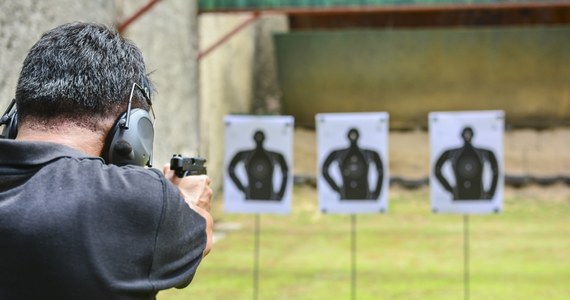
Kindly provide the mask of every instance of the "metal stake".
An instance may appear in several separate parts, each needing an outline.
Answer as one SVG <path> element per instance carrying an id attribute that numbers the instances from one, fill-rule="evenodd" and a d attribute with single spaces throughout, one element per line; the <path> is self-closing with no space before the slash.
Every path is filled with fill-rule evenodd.
<path id="1" fill-rule="evenodd" d="M 356 249 L 357 251 L 356 242 L 356 214 L 352 214 L 351 217 L 351 273 L 351 299 L 354 300 L 356 299 L 356 284 L 357 277 L 356 254 Z"/>
<path id="2" fill-rule="evenodd" d="M 255 217 L 254 236 L 254 255 L 253 278 L 253 299 L 256 300 L 258 299 L 259 289 L 259 267 L 260 245 L 260 215 L 256 213 Z"/>
<path id="3" fill-rule="evenodd" d="M 470 275 L 469 264 L 470 260 L 469 251 L 469 215 L 465 214 L 464 217 L 464 298 L 465 300 L 469 300 L 469 289 Z"/>

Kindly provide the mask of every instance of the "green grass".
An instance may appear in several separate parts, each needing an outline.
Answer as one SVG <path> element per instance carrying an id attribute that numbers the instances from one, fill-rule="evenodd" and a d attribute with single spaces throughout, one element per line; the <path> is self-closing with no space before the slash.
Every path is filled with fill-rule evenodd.
<path id="1" fill-rule="evenodd" d="M 395 192 L 390 198 L 390 209 L 387 215 L 357 215 L 357 241 L 356 260 L 357 274 L 356 299 L 464 299 L 464 280 L 463 215 L 435 215 L 430 212 L 428 189 L 421 190 Z M 505 201 L 505 211 L 497 215 L 474 215 L 469 217 L 470 233 L 470 299 L 570 299 L 570 197 L 554 200 L 537 197 L 525 197 L 524 193 L 512 193 Z M 351 299 L 351 220 L 349 215 L 322 215 L 317 208 L 317 194 L 313 188 L 295 186 L 293 213 L 286 216 L 260 215 L 259 299 Z M 214 213 L 218 223 L 231 222 L 241 224 L 241 229 L 230 232 L 214 246 L 212 253 L 204 260 L 192 284 L 184 290 L 171 290 L 160 293 L 158 300 L 199 299 L 253 299 L 254 216 L 223 214 L 218 200 Z"/>

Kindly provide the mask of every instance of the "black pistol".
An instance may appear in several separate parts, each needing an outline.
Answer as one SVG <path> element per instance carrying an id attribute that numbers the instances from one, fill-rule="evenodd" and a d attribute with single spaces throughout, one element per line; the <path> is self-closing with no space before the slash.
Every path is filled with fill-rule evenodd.
<path id="1" fill-rule="evenodd" d="M 176 154 L 171 158 L 170 165 L 170 169 L 175 171 L 176 176 L 180 178 L 187 176 L 196 175 L 203 175 L 207 174 L 206 165 L 206 159 L 201 157 L 184 157 L 178 154 L 177 156 Z"/>

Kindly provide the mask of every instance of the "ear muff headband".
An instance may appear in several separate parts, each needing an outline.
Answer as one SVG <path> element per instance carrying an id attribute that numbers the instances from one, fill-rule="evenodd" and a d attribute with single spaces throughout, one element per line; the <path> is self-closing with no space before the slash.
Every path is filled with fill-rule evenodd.
<path id="1" fill-rule="evenodd" d="M 15 103 L 15 99 L 13 99 L 5 112 L 0 119 L 0 126 L 5 126 L 0 136 L 0 138 L 16 139 L 18 129 L 17 124 L 17 111 Z"/>
<path id="2" fill-rule="evenodd" d="M 143 109 L 131 109 L 132 99 L 134 94 L 135 88 L 138 88 L 152 110 L 152 104 L 147 86 L 143 87 L 133 82 L 129 98 L 126 112 L 121 115 L 115 123 L 108 135 L 104 146 L 103 157 L 107 163 L 115 164 L 120 166 L 125 165 L 152 166 L 153 139 L 154 135 L 154 124 L 148 112 Z"/>

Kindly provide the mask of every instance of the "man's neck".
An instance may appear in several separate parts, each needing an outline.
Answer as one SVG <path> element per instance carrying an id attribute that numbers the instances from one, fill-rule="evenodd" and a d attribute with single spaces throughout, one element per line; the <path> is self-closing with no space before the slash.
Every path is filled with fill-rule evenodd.
<path id="1" fill-rule="evenodd" d="M 74 126 L 62 126 L 55 130 L 41 130 L 34 128 L 30 128 L 25 126 L 21 126 L 18 131 L 16 140 L 31 141 L 48 142 L 61 144 L 75 149 L 91 156 L 101 156 L 106 136 L 106 132 L 100 131 L 95 131 L 85 128 Z"/>

